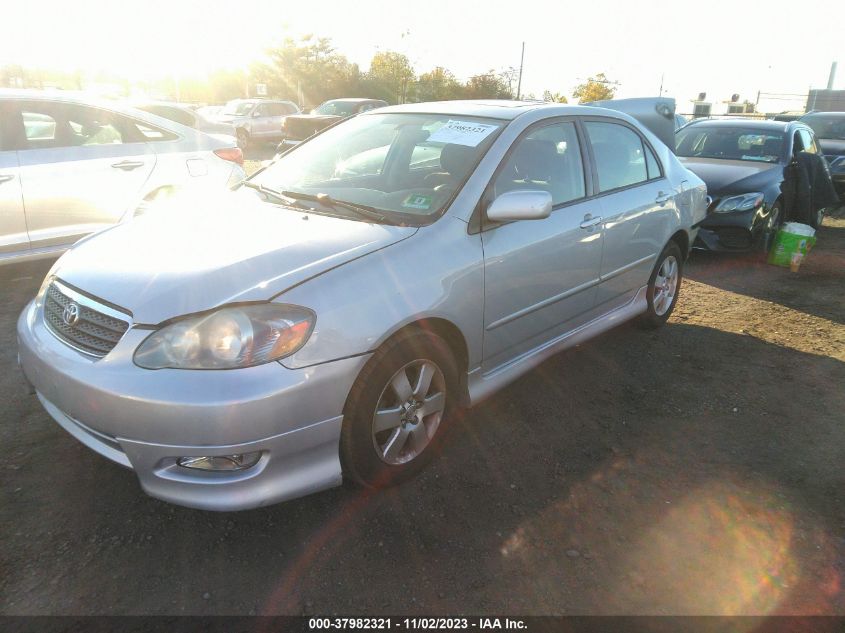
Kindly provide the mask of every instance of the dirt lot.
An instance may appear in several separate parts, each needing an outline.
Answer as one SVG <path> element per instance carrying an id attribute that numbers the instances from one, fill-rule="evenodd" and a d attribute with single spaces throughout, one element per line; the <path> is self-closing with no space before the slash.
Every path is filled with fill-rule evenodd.
<path id="1" fill-rule="evenodd" d="M 845 613 L 845 477 L 845 218 L 826 218 L 816 249 L 798 274 L 738 257 L 693 255 L 679 304 L 668 326 L 654 333 L 627 326 L 555 358 L 468 414 L 432 469 L 400 488 L 370 496 L 349 486 L 262 510 L 217 515 L 175 507 L 143 496 L 132 473 L 90 452 L 52 422 L 26 387 L 16 367 L 14 319 L 37 288 L 48 265 L 0 269 L 0 399 L 0 436 L 5 456 L 0 470 L 0 612 L 6 614 L 235 614 L 264 613 L 369 614 Z"/>

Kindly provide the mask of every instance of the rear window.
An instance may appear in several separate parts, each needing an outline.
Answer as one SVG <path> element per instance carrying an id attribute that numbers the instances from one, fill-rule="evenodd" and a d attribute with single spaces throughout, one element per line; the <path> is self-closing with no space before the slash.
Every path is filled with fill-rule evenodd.
<path id="1" fill-rule="evenodd" d="M 802 117 L 800 121 L 810 127 L 818 138 L 823 139 L 845 140 L 845 116 L 837 116 L 809 115 L 811 116 Z"/>

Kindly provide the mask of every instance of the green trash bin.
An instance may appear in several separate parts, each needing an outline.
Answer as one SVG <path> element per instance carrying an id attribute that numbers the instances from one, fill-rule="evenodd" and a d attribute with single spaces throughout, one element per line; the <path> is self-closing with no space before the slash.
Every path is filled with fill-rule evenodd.
<path id="1" fill-rule="evenodd" d="M 812 227 L 800 223 L 790 222 L 783 225 L 776 235 L 775 241 L 771 248 L 768 259 L 769 264 L 791 268 L 793 272 L 797 271 L 806 255 L 816 242 L 815 231 Z"/>

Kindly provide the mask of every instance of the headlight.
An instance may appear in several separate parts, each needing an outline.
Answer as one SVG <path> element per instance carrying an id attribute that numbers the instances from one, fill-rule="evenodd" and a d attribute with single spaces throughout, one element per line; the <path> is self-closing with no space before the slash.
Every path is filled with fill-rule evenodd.
<path id="1" fill-rule="evenodd" d="M 316 318 L 313 312 L 303 307 L 280 304 L 260 304 L 237 307 L 225 308 L 203 316 L 184 319 L 164 327 L 145 339 L 134 354 L 134 361 L 138 366 L 149 369 L 173 368 L 178 369 L 226 369 L 246 367 L 277 360 L 292 354 L 303 346 L 311 334 Z"/>
<path id="2" fill-rule="evenodd" d="M 764 197 L 763 193 L 756 192 L 744 194 L 723 199 L 714 210 L 715 213 L 726 213 L 738 211 L 746 211 L 756 208 L 762 204 Z"/>

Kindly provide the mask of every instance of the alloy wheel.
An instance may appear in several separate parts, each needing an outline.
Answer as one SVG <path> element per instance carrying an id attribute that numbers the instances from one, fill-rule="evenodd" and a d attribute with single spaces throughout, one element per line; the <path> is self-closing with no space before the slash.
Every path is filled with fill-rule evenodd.
<path id="1" fill-rule="evenodd" d="M 666 314 L 672 305 L 675 295 L 677 291 L 679 278 L 678 261 L 673 255 L 669 255 L 663 261 L 654 280 L 654 290 L 652 303 L 655 314 L 659 316 Z"/>
<path id="2" fill-rule="evenodd" d="M 432 440 L 440 424 L 446 405 L 446 383 L 443 373 L 435 363 L 429 360 L 419 359 L 406 364 L 393 375 L 382 391 L 372 420 L 372 435 L 373 445 L 381 460 L 393 466 L 410 462 L 422 453 Z"/>

